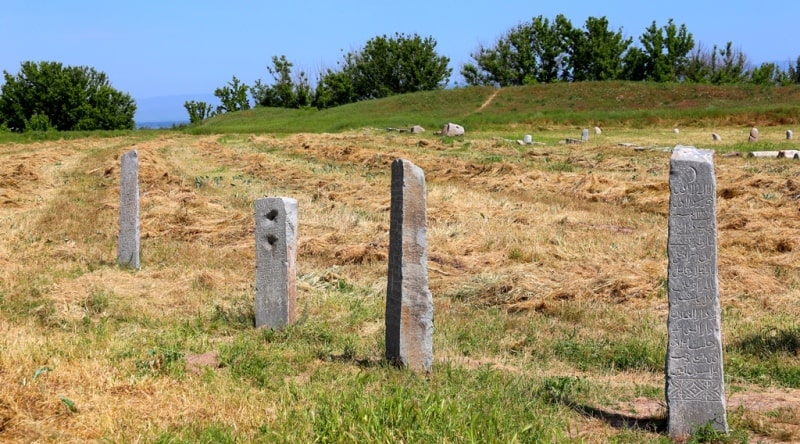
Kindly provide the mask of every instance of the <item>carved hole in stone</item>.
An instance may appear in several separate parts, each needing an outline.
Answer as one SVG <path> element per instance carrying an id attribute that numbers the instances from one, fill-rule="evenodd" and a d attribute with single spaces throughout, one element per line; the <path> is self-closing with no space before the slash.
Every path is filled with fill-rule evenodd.
<path id="1" fill-rule="evenodd" d="M 266 237 L 268 244 L 270 245 L 273 246 L 277 243 L 278 239 L 277 236 L 271 234 Z"/>
<path id="2" fill-rule="evenodd" d="M 271 209 L 265 216 L 266 218 L 271 221 L 274 221 L 278 215 L 278 210 L 274 209 Z"/>

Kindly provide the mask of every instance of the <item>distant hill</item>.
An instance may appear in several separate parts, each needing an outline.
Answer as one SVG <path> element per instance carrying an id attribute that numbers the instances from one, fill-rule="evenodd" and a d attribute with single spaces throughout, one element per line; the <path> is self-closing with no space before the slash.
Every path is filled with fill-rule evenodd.
<path id="1" fill-rule="evenodd" d="M 188 115 L 186 110 L 183 105 L 187 101 L 193 100 L 198 101 L 202 101 L 212 104 L 215 108 L 219 103 L 219 99 L 212 94 L 184 94 L 180 95 L 160 96 L 146 98 L 136 99 L 137 109 L 134 119 L 138 127 L 146 126 L 149 127 L 168 127 L 180 123 L 188 123 Z"/>
<path id="2" fill-rule="evenodd" d="M 271 133 L 332 132 L 362 128 L 408 128 L 419 125 L 436 131 L 449 122 L 460 124 L 471 130 L 490 130 L 511 125 L 525 125 L 534 127 L 567 126 L 583 128 L 594 126 L 666 127 L 728 125 L 761 126 L 800 124 L 800 86 L 766 87 L 751 85 L 731 85 L 675 84 L 613 81 L 607 82 L 556 83 L 497 89 L 489 87 L 472 87 L 422 92 L 360 102 L 323 110 L 261 108 L 222 114 L 187 129 L 192 133 L 236 133 L 267 132 Z"/>

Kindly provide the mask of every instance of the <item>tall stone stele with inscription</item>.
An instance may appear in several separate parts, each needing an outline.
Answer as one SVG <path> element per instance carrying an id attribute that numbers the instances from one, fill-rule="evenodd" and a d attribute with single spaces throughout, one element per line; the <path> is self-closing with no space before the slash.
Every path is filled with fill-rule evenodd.
<path id="1" fill-rule="evenodd" d="M 428 286 L 427 265 L 427 228 L 426 185 L 423 171 L 412 163 L 403 159 L 397 159 L 392 165 L 389 256 L 387 294 L 385 319 L 386 329 L 385 336 L 387 360 L 395 364 L 407 367 L 415 371 L 431 372 L 433 356 L 432 336 L 433 330 L 433 300 Z"/>
<path id="2" fill-rule="evenodd" d="M 713 160 L 713 151 L 681 146 L 676 146 L 670 161 L 670 191 L 668 245 L 668 286 L 669 314 L 667 322 L 668 342 L 666 361 L 666 393 L 669 435 L 673 437 L 685 437 L 697 428 L 710 423 L 717 431 L 728 432 L 724 383 L 722 344 L 717 269 L 716 214 L 716 187 Z"/>
<path id="3" fill-rule="evenodd" d="M 296 267 L 297 245 L 298 204 L 295 199 L 282 197 L 256 199 L 255 204 L 256 271 L 255 327 L 280 328 L 295 321 L 296 313 Z"/>
<path id="4" fill-rule="evenodd" d="M 120 266 L 140 269 L 140 228 L 139 211 L 140 207 L 139 196 L 138 170 L 139 168 L 138 155 L 135 149 L 124 154 L 121 158 L 120 191 L 119 190 L 120 204 L 117 262 Z"/>

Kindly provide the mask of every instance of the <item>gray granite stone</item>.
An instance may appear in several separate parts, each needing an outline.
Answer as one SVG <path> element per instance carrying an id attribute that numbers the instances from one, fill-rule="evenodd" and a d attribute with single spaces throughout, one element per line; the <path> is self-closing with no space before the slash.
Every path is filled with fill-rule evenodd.
<path id="1" fill-rule="evenodd" d="M 121 158 L 119 227 L 117 262 L 120 266 L 128 267 L 136 269 L 140 269 L 140 246 L 139 193 L 138 172 L 139 166 L 137 150 L 133 150 L 124 154 Z"/>
<path id="2" fill-rule="evenodd" d="M 722 343 L 717 267 L 716 214 L 716 187 L 712 150 L 700 150 L 693 147 L 676 146 L 670 160 L 670 204 L 668 242 L 668 287 L 669 313 L 667 322 L 668 340 L 666 363 L 666 393 L 669 435 L 673 437 L 688 436 L 694 428 L 710 423 L 717 430 L 728 432 L 724 386 Z"/>
<path id="3" fill-rule="evenodd" d="M 415 371 L 431 372 L 433 359 L 433 303 L 428 284 L 427 263 L 427 229 L 426 188 L 424 172 L 412 163 L 403 159 L 393 161 L 392 168 L 389 255 L 386 312 L 386 329 L 385 336 L 387 360 L 395 364 L 407 367 Z"/>
<path id="4" fill-rule="evenodd" d="M 786 139 L 788 140 L 792 140 L 793 138 L 793 131 L 791 130 L 787 130 L 786 133 Z"/>
<path id="5" fill-rule="evenodd" d="M 584 142 L 588 142 L 589 138 L 589 130 L 587 129 L 583 129 L 582 132 L 581 137 L 581 141 Z"/>
<path id="6" fill-rule="evenodd" d="M 296 266 L 297 244 L 298 206 L 296 199 L 281 197 L 257 199 L 255 203 L 256 274 L 255 327 L 279 328 L 294 322 L 296 314 Z"/>

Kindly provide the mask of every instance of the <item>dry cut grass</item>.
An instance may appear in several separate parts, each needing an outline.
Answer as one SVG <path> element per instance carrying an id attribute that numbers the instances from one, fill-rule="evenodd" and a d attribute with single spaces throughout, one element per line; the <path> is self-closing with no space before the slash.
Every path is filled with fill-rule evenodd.
<path id="1" fill-rule="evenodd" d="M 245 441 L 254 437 L 260 425 L 284 422 L 288 391 L 275 393 L 273 384 L 307 384 L 333 367 L 349 376 L 364 371 L 333 358 L 356 354 L 362 361 L 379 361 L 382 326 L 379 315 L 387 260 L 390 163 L 400 156 L 424 169 L 428 185 L 430 286 L 435 298 L 437 326 L 435 350 L 438 367 L 453 366 L 476 372 L 487 366 L 501 373 L 532 378 L 585 378 L 600 387 L 591 398 L 612 413 L 657 415 L 664 374 L 641 366 L 618 370 L 575 362 L 567 352 L 552 355 L 540 349 L 575 341 L 611 341 L 643 335 L 665 339 L 666 294 L 665 289 L 669 153 L 657 150 L 635 151 L 619 142 L 668 147 L 680 142 L 709 148 L 707 128 L 649 134 L 609 129 L 586 145 L 521 146 L 478 134 L 462 140 L 365 130 L 341 134 L 190 136 L 168 135 L 150 141 L 129 137 L 0 145 L 0 220 L 5 228 L 0 246 L 0 329 L 0 439 L 14 441 L 151 440 L 189 425 L 230 424 Z M 800 162 L 717 156 L 719 271 L 726 343 L 739 343 L 769 329 L 791 330 L 800 315 L 798 262 Z M 261 384 L 243 384 L 232 361 L 194 373 L 181 364 L 185 356 L 234 348 L 248 331 L 254 268 L 252 201 L 265 195 L 295 197 L 299 202 L 299 301 L 303 319 L 317 319 L 350 335 L 343 352 L 288 351 L 290 363 Z M 139 150 L 142 211 L 142 270 L 135 272 L 115 267 L 119 155 L 132 148 Z M 800 439 L 797 404 L 777 402 L 769 407 L 741 402 L 736 425 L 763 439 Z M 729 388 L 751 399 L 797 399 L 795 388 L 769 380 L 761 384 L 740 372 L 729 378 Z M 601 442 L 620 433 L 610 421 L 576 408 L 566 437 Z M 553 129 L 537 136 L 561 140 L 577 130 Z M 468 324 L 485 321 L 499 325 L 480 344 L 485 326 Z M 788 366 L 800 365 L 791 355 Z"/>

